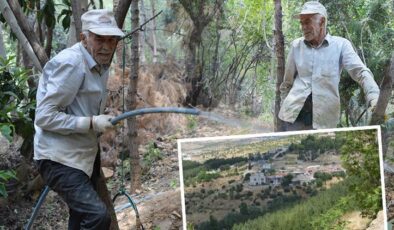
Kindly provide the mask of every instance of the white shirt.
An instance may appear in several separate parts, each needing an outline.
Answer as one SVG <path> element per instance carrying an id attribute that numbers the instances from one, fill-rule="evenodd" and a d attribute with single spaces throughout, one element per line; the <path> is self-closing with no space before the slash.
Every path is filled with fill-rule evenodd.
<path id="1" fill-rule="evenodd" d="M 47 159 L 84 171 L 89 177 L 92 174 L 94 161 L 98 150 L 98 142 L 97 135 L 94 131 L 90 129 L 90 116 L 101 114 L 104 110 L 107 95 L 106 88 L 109 73 L 108 68 L 101 73 L 97 71 L 97 64 L 80 42 L 73 46 L 62 51 L 47 63 L 40 78 L 37 94 L 37 104 L 35 120 L 34 159 L 38 160 Z"/>
<path id="2" fill-rule="evenodd" d="M 374 80 L 371 72 L 362 62 L 347 39 L 327 34 L 321 46 L 314 48 L 307 43 L 303 38 L 299 38 L 293 41 L 288 55 L 283 82 L 280 87 L 282 104 L 278 117 L 282 120 L 288 122 L 293 123 L 301 110 L 308 95 L 312 93 L 313 107 L 313 129 L 330 128 L 335 128 L 339 122 L 340 114 L 340 99 L 338 86 L 342 69 L 345 68 L 353 80 L 354 80 L 364 89 L 368 105 L 372 99 L 377 99 L 379 95 L 379 88 Z"/>

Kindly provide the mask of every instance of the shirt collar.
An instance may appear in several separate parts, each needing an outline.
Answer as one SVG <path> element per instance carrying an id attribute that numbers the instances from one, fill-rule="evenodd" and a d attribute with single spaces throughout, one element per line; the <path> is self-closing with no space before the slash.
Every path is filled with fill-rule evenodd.
<path id="1" fill-rule="evenodd" d="M 329 46 L 329 45 L 331 42 L 332 38 L 330 34 L 328 33 L 327 33 L 322 43 L 322 44 L 317 47 L 314 48 L 318 48 L 323 47 Z M 309 47 L 312 47 L 310 43 L 304 39 L 304 43 Z"/>
<path id="2" fill-rule="evenodd" d="M 97 63 L 82 44 L 82 42 L 80 42 L 79 45 L 85 60 L 86 60 L 86 62 L 90 70 L 91 70 L 98 65 Z"/>

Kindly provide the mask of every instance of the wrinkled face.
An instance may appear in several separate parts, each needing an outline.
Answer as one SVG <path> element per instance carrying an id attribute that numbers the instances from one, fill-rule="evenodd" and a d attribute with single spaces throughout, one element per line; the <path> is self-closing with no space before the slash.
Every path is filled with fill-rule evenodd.
<path id="1" fill-rule="evenodd" d="M 112 36 L 103 36 L 95 34 L 91 32 L 89 32 L 89 36 L 85 36 L 84 34 L 81 34 L 81 39 L 84 46 L 91 55 L 96 62 L 101 65 L 110 65 L 112 57 L 117 45 L 119 38 L 120 37 Z"/>
<path id="2" fill-rule="evenodd" d="M 304 15 L 300 15 L 300 21 L 305 40 L 312 43 L 319 42 L 320 39 L 325 36 L 324 28 L 325 18 L 322 16 L 318 14 L 306 14 Z"/>

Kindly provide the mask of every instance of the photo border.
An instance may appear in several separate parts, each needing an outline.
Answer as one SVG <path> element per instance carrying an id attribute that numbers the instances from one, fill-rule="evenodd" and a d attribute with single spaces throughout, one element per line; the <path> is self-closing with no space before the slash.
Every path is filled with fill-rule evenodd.
<path id="1" fill-rule="evenodd" d="M 177 139 L 177 147 L 179 168 L 180 180 L 181 197 L 182 213 L 182 222 L 183 230 L 187 230 L 186 214 L 185 199 L 185 194 L 183 176 L 183 167 L 181 146 L 183 143 L 198 142 L 220 140 L 243 139 L 261 137 L 284 136 L 319 133 L 334 132 L 354 131 L 365 130 L 377 129 L 378 141 L 380 174 L 382 193 L 382 200 L 384 220 L 384 230 L 388 230 L 387 213 L 386 201 L 385 196 L 385 185 L 382 143 L 381 128 L 378 124 L 373 126 L 364 126 L 360 127 L 340 128 L 327 129 L 309 130 L 296 131 L 280 132 L 276 132 L 253 134 L 237 135 L 225 136 L 205 137 L 189 138 Z"/>

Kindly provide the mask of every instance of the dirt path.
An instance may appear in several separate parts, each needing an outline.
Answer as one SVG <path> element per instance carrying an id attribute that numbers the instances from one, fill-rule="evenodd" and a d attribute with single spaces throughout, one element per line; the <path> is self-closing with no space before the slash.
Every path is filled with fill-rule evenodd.
<path id="1" fill-rule="evenodd" d="M 355 211 L 347 213 L 341 217 L 341 219 L 348 222 L 346 225 L 345 229 L 359 230 L 366 229 L 371 221 L 372 220 L 368 218 L 364 218 L 361 216 L 361 212 L 357 211 Z"/>
<path id="2" fill-rule="evenodd" d="M 136 202 L 137 204 L 141 222 L 144 225 L 145 229 L 182 229 L 181 201 L 180 197 L 181 197 L 180 189 L 174 189 L 176 190 L 167 191 L 156 195 L 147 200 L 140 202 Z M 135 214 L 131 207 L 118 212 L 117 215 L 120 229 L 136 229 L 136 219 Z M 122 201 L 122 205 L 126 202 L 127 205 L 127 201 Z"/>

